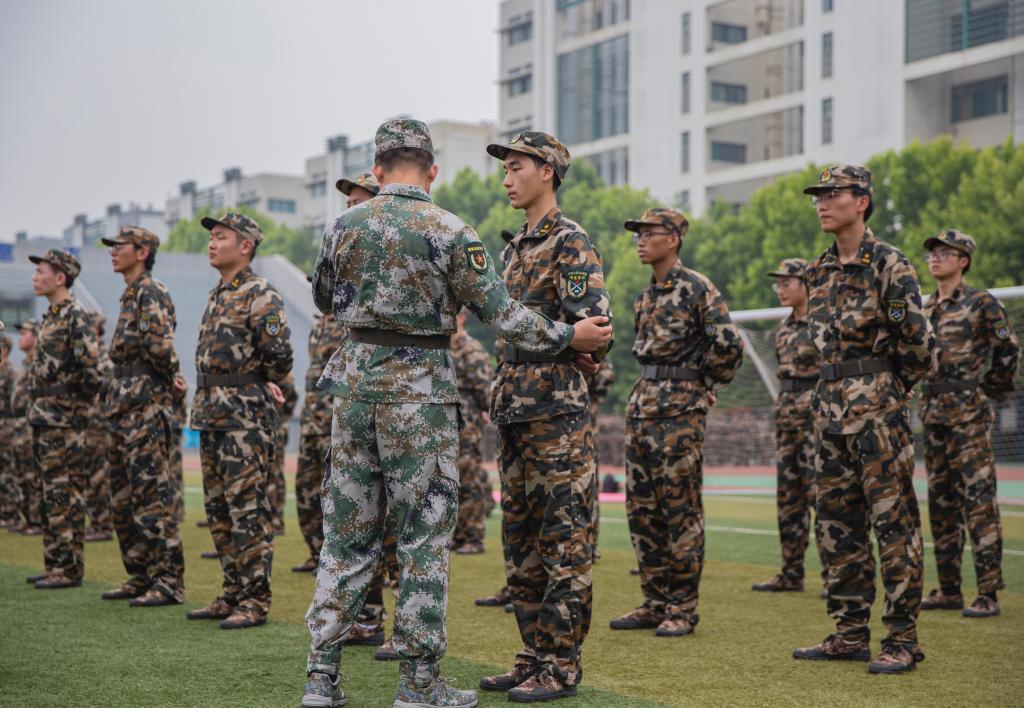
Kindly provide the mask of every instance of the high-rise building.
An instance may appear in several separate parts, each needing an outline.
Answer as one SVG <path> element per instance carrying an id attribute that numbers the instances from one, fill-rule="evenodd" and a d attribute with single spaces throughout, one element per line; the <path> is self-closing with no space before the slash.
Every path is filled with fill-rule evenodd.
<path id="1" fill-rule="evenodd" d="M 526 128 L 552 132 L 568 145 L 575 158 L 588 159 L 608 183 L 646 187 L 661 200 L 699 213 L 716 198 L 739 204 L 768 180 L 815 163 L 864 161 L 874 153 L 947 134 L 979 147 L 999 143 L 1011 135 L 1024 140 L 1024 0 L 504 0 L 501 5 L 499 133 L 506 137 Z"/>

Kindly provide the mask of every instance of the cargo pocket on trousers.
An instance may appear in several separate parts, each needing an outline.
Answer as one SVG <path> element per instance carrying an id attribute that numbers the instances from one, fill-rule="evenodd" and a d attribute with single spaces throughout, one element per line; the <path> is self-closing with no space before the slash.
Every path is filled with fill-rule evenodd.
<path id="1" fill-rule="evenodd" d="M 458 507 L 458 472 L 454 461 L 436 456 L 434 469 L 417 510 L 412 510 L 404 526 L 406 533 L 416 535 L 424 534 L 431 535 L 442 532 L 450 535 L 454 528 Z"/>

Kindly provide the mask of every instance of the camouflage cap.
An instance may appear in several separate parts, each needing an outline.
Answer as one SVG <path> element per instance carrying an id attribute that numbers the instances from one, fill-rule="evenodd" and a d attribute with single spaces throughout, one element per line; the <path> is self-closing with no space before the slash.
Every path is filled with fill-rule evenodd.
<path id="1" fill-rule="evenodd" d="M 783 259 L 780 263 L 777 270 L 767 273 L 768 276 L 775 277 L 794 277 L 803 279 L 808 265 L 807 260 L 800 258 L 791 258 L 787 259 Z"/>
<path id="2" fill-rule="evenodd" d="M 434 152 L 431 137 L 428 126 L 423 121 L 407 118 L 391 119 L 383 123 L 378 127 L 375 137 L 375 155 L 379 155 L 390 150 L 404 148 L 414 148 L 424 150 L 433 156 Z"/>
<path id="3" fill-rule="evenodd" d="M 212 230 L 215 226 L 219 225 L 233 230 L 237 233 L 244 239 L 252 241 L 258 245 L 263 239 L 263 234 L 261 229 L 255 220 L 243 214 L 233 212 L 229 212 L 219 219 L 215 219 L 211 217 L 203 217 L 201 221 L 202 226 L 208 230 Z"/>
<path id="4" fill-rule="evenodd" d="M 29 260 L 34 263 L 46 262 L 65 273 L 69 278 L 76 278 L 81 271 L 81 265 L 78 259 L 70 253 L 56 249 L 50 249 L 42 256 L 29 255 Z"/>
<path id="5" fill-rule="evenodd" d="M 976 247 L 976 242 L 972 237 L 957 230 L 946 230 L 926 239 L 924 243 L 924 249 L 931 250 L 940 245 L 945 245 L 963 252 L 967 257 L 971 258 Z"/>
<path id="6" fill-rule="evenodd" d="M 562 143 L 552 136 L 546 133 L 537 131 L 522 131 L 514 135 L 506 145 L 492 144 L 487 145 L 486 150 L 488 154 L 500 160 L 505 160 L 509 152 L 519 152 L 540 158 L 552 166 L 559 180 L 564 180 L 571 163 L 571 157 L 569 151 Z"/>
<path id="7" fill-rule="evenodd" d="M 8 336 L 4 335 L 0 337 L 0 348 L 5 352 L 9 352 L 12 347 L 12 340 Z M 2 321 L 0 321 L 0 332 L 4 331 L 4 325 Z"/>
<path id="8" fill-rule="evenodd" d="M 137 246 L 149 248 L 150 252 L 155 254 L 159 248 L 160 240 L 158 236 L 147 229 L 137 226 L 126 226 L 121 228 L 118 234 L 112 239 L 103 238 L 101 241 L 104 245 L 111 246 L 123 244 L 131 244 Z"/>
<path id="9" fill-rule="evenodd" d="M 371 173 L 367 172 L 360 175 L 353 180 L 345 178 L 339 179 L 336 183 L 336 188 L 342 193 L 348 196 L 354 187 L 359 187 L 371 193 L 376 196 L 379 193 L 380 187 L 375 176 Z"/>
<path id="10" fill-rule="evenodd" d="M 814 194 L 818 192 L 847 187 L 856 187 L 870 194 L 872 193 L 872 173 L 864 167 L 856 165 L 834 165 L 827 168 L 820 173 L 817 184 L 807 187 L 802 191 L 806 194 Z"/>
<path id="11" fill-rule="evenodd" d="M 15 329 L 21 332 L 27 331 L 32 333 L 36 333 L 38 329 L 38 325 L 34 319 L 28 319 L 19 324 L 15 326 Z"/>
<path id="12" fill-rule="evenodd" d="M 631 231 L 639 231 L 642 226 L 662 226 L 683 236 L 688 232 L 688 220 L 683 214 L 674 210 L 665 208 L 651 208 L 646 210 L 638 220 L 628 220 L 624 222 L 624 229 Z"/>

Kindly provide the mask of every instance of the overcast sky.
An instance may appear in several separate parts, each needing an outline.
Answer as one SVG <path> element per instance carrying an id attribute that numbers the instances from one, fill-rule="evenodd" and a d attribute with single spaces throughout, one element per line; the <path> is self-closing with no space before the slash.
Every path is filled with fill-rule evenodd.
<path id="1" fill-rule="evenodd" d="M 81 211 L 93 218 L 104 215 L 108 204 L 134 201 L 162 208 L 182 180 L 195 179 L 201 188 L 220 181 L 223 168 L 239 165 L 245 173 L 268 171 L 302 174 L 305 158 L 324 151 L 326 137 L 345 132 L 355 141 L 369 139 L 380 121 L 403 112 L 422 119 L 496 120 L 498 0 L 123 0 L 0 0 L 0 240 L 12 241 L 17 230 L 56 236 Z"/>

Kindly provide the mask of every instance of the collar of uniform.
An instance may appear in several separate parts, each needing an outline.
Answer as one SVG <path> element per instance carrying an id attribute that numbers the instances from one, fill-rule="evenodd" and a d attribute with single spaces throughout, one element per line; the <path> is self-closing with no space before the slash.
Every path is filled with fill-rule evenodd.
<path id="1" fill-rule="evenodd" d="M 677 257 L 667 273 L 664 280 L 659 284 L 656 280 L 656 276 L 652 274 L 650 285 L 653 288 L 661 290 L 668 290 L 676 288 L 683 275 L 684 266 L 679 258 Z"/>
<path id="2" fill-rule="evenodd" d="M 419 186 L 400 183 L 391 183 L 381 188 L 379 194 L 382 195 L 393 195 L 416 199 L 429 202 L 433 202 L 431 196 Z"/>
<path id="3" fill-rule="evenodd" d="M 56 317 L 64 313 L 70 305 L 72 299 L 70 295 L 69 297 L 59 303 L 49 305 L 44 313 L 44 317 Z"/>
<path id="4" fill-rule="evenodd" d="M 557 207 L 553 207 L 537 225 L 534 229 L 522 235 L 520 240 L 546 237 L 551 231 L 561 217 L 561 210 Z M 527 228 L 524 224 L 523 231 Z"/>
<path id="5" fill-rule="evenodd" d="M 872 264 L 875 259 L 875 250 L 878 242 L 870 228 L 866 228 L 857 254 L 852 262 L 845 264 L 840 264 L 837 247 L 835 242 L 828 248 L 823 259 L 822 264 L 830 267 L 841 267 L 845 265 L 860 267 L 866 267 Z"/>
<path id="6" fill-rule="evenodd" d="M 797 317 L 792 309 L 785 319 L 785 323 L 788 325 L 792 325 L 799 324 L 803 325 L 809 323 L 809 319 L 806 313 L 803 317 Z"/>
<path id="7" fill-rule="evenodd" d="M 128 285 L 126 287 L 121 297 L 122 301 L 133 299 L 139 289 L 146 285 L 151 277 L 149 271 L 144 270 L 135 281 Z"/>
<path id="8" fill-rule="evenodd" d="M 952 292 L 949 297 L 941 301 L 938 289 L 931 295 L 928 302 L 935 306 L 953 303 L 957 302 L 962 299 L 965 293 L 966 284 L 961 279 L 961 281 Z"/>
<path id="9" fill-rule="evenodd" d="M 231 281 L 225 284 L 218 284 L 218 289 L 227 289 L 236 290 L 245 282 L 254 276 L 251 265 L 248 265 L 237 273 Z"/>

